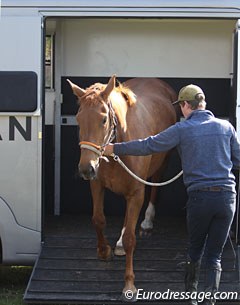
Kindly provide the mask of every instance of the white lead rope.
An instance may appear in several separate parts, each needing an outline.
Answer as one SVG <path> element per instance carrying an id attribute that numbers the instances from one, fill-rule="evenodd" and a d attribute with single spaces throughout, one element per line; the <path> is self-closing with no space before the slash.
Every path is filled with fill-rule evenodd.
<path id="1" fill-rule="evenodd" d="M 138 181 L 146 185 L 153 186 L 164 186 L 169 184 L 173 182 L 179 178 L 183 173 L 183 171 L 179 172 L 176 176 L 169 180 L 164 182 L 158 183 L 154 183 L 146 181 L 139 177 L 130 170 L 117 155 L 113 154 L 111 154 L 111 157 L 113 157 L 114 161 L 118 162 L 128 173 Z"/>
<path id="2" fill-rule="evenodd" d="M 164 186 L 169 184 L 173 182 L 179 178 L 183 173 L 183 171 L 179 172 L 176 176 L 169 180 L 164 182 L 158 183 L 154 183 L 146 181 L 139 177 L 128 168 L 119 157 L 113 153 L 111 155 L 114 161 L 118 162 L 130 175 L 138 181 L 146 185 L 153 186 Z M 92 145 L 86 144 L 80 144 L 80 147 L 83 148 L 87 149 L 94 152 L 95 153 L 99 156 L 99 159 L 102 159 L 106 161 L 107 162 L 109 162 L 110 161 L 106 158 L 108 157 L 103 156 L 102 151 Z"/>

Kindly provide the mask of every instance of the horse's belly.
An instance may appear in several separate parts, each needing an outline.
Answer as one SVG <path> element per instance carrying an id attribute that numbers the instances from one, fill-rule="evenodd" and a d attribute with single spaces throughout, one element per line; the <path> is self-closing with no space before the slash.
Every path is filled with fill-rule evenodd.
<path id="1" fill-rule="evenodd" d="M 132 183 L 126 183 L 126 178 L 124 181 L 123 177 L 115 177 L 111 179 L 104 179 L 104 184 L 103 182 L 104 187 L 108 189 L 117 194 L 125 195 L 129 190 L 130 192 L 131 188 L 134 188 L 134 184 Z M 127 179 L 128 181 L 130 180 L 128 179 Z"/>
<path id="2" fill-rule="evenodd" d="M 119 166 L 115 166 L 115 167 L 110 169 L 110 168 L 102 170 L 99 173 L 98 179 L 100 180 L 102 185 L 113 192 L 118 194 L 125 195 L 129 194 L 140 187 L 140 188 L 145 186 L 142 184 L 139 185 L 139 182 L 129 175 L 124 169 Z"/>

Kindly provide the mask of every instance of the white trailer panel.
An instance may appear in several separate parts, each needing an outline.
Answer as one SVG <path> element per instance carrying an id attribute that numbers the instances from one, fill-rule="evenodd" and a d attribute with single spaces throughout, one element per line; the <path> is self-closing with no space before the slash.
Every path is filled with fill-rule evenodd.
<path id="1" fill-rule="evenodd" d="M 41 135 L 42 129 L 41 106 L 41 60 L 42 48 L 41 29 L 42 21 L 41 16 L 30 17 L 2 16 L 0 19 L 0 37 L 1 45 L 0 68 L 2 74 L 5 70 L 7 76 L 14 71 L 33 74 L 37 77 L 36 89 L 37 103 L 33 111 L 16 112 L 13 105 L 10 111 L 0 112 L 0 148 L 1 152 L 0 165 L 1 170 L 0 181 L 0 235 L 2 247 L 2 257 L 3 263 L 11 263 L 15 262 L 27 264 L 32 262 L 37 256 L 40 247 L 41 235 L 42 165 L 42 142 Z M 13 91 L 17 88 L 16 92 L 21 92 L 21 88 L 17 84 L 13 84 L 13 88 L 7 84 L 1 91 L 9 91 L 9 95 L 13 96 L 10 103 L 15 104 L 17 109 L 17 104 L 21 96 L 14 96 Z M 24 92 L 27 97 L 28 92 Z"/>

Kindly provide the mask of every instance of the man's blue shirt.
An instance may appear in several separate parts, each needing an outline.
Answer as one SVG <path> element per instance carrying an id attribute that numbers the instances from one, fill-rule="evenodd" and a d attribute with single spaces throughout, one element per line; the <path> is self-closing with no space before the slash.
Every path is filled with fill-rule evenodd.
<path id="1" fill-rule="evenodd" d="M 185 121 L 179 122 L 156 135 L 143 139 L 114 144 L 114 153 L 117 155 L 147 155 L 160 152 L 167 151 L 177 146 L 181 158 L 182 164 L 184 182 L 188 191 L 197 190 L 213 186 L 219 186 L 230 191 L 235 192 L 235 177 L 231 169 L 240 167 L 240 143 L 238 139 L 234 127 L 227 121 L 216 118 L 209 110 L 194 110 Z"/>

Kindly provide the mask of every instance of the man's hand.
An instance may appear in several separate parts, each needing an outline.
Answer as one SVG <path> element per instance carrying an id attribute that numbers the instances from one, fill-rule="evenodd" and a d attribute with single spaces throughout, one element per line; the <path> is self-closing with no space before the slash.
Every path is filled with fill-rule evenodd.
<path id="1" fill-rule="evenodd" d="M 110 144 L 112 143 L 109 144 L 105 146 L 103 154 L 106 156 L 110 156 L 113 152 L 114 144 Z"/>

